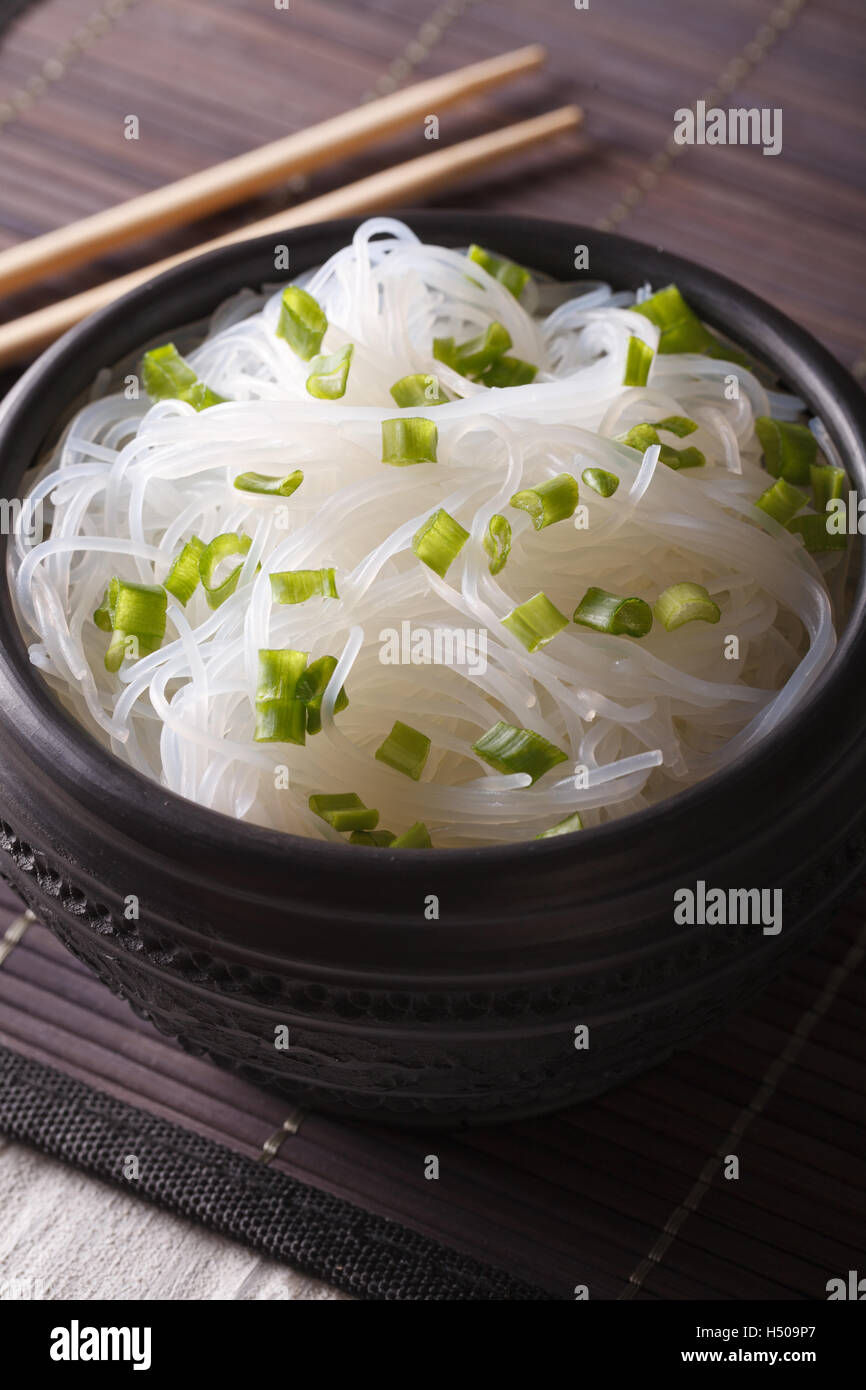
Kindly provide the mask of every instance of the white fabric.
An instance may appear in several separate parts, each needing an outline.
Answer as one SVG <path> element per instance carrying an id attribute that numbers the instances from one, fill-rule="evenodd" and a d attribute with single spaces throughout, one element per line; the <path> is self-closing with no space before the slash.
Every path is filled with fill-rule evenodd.
<path id="1" fill-rule="evenodd" d="M 342 1300 L 348 1296 L 259 1254 L 28 1148 L 0 1137 L 0 1301 L 32 1296 L 55 1300 L 85 1299 L 180 1300 Z"/>

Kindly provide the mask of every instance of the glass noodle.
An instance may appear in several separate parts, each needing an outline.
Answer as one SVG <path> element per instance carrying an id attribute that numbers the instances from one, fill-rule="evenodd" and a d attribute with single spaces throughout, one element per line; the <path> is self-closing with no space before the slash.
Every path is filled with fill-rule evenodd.
<path id="1" fill-rule="evenodd" d="M 768 484 L 755 419 L 797 420 L 803 402 L 765 386 L 741 364 L 698 352 L 659 352 L 659 326 L 635 310 L 635 295 L 596 285 L 559 292 L 530 280 L 519 295 L 464 252 L 423 244 L 399 222 L 379 218 L 362 225 L 349 245 L 301 283 L 328 319 L 320 353 L 339 355 L 346 391 L 334 400 L 310 394 L 311 365 L 279 333 L 282 296 L 239 296 L 215 314 L 211 333 L 186 361 L 220 402 L 200 409 L 182 399 L 128 399 L 123 390 L 83 406 L 34 480 L 16 535 L 12 567 L 15 600 L 34 664 L 79 721 L 135 770 L 203 806 L 295 834 L 344 841 L 349 837 L 310 807 L 309 798 L 355 793 L 363 806 L 339 823 L 364 825 L 367 807 L 397 836 L 423 821 L 435 846 L 506 843 L 531 838 L 564 821 L 590 826 L 642 809 L 722 768 L 767 735 L 805 695 L 828 660 L 836 640 L 825 574 L 841 557 L 808 555 L 799 538 L 753 505 Z M 238 567 L 237 586 L 214 608 L 200 582 L 185 605 L 169 591 L 159 648 L 106 671 L 107 633 L 93 621 L 111 579 L 160 587 L 185 544 L 233 533 L 249 548 L 213 562 L 213 592 Z M 300 743 L 255 741 L 261 652 L 288 648 L 331 661 L 318 693 L 321 730 Z M 528 384 L 493 388 L 433 353 L 433 341 L 482 339 L 493 323 L 505 328 L 511 357 L 538 368 Z M 472 747 L 500 722 L 543 738 L 563 756 L 541 776 L 484 761 Z M 510 500 L 566 475 L 577 481 L 580 503 L 568 514 L 537 530 L 531 507 Z M 412 548 L 418 530 L 440 509 L 456 522 L 443 543 L 458 547 L 440 574 Z M 650 614 L 664 591 L 681 584 L 644 636 L 616 632 L 617 595 L 641 600 Z M 390 387 L 411 375 L 435 376 L 449 403 L 398 408 Z M 469 641 L 462 662 L 399 660 L 426 652 L 419 631 Z M 668 431 L 644 449 L 623 441 L 634 427 L 679 418 L 694 423 L 686 439 Z M 632 338 L 655 350 L 646 385 L 622 385 Z M 383 462 L 383 421 L 402 417 L 434 421 L 436 433 L 424 426 L 389 433 L 392 458 L 414 449 L 423 461 Z M 484 543 L 492 517 L 510 524 L 510 550 L 496 573 Z M 237 489 L 240 474 L 282 479 L 300 472 L 284 496 Z M 662 446 L 700 450 L 702 466 L 667 467 Z M 28 539 L 39 503 L 51 525 L 42 540 Z M 572 619 L 590 589 L 602 595 L 585 606 L 599 630 Z M 609 496 L 583 481 L 593 469 Z M 271 575 L 298 571 L 305 577 L 271 583 Z"/>

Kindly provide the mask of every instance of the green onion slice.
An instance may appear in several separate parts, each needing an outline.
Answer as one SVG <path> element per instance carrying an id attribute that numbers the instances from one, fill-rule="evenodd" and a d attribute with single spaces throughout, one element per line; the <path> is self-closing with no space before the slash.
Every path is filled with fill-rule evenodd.
<path id="1" fill-rule="evenodd" d="M 748 366 L 750 361 L 744 354 L 724 343 L 707 329 L 684 299 L 676 285 L 671 284 L 651 296 L 642 303 L 633 305 L 632 310 L 647 318 L 661 329 L 658 353 L 663 354 L 686 352 L 697 353 Z"/>
<path id="2" fill-rule="evenodd" d="M 501 356 L 494 361 L 478 376 L 478 380 L 489 388 L 506 388 L 528 384 L 534 381 L 539 368 L 534 364 L 512 356 Z"/>
<path id="3" fill-rule="evenodd" d="M 490 519 L 483 541 L 483 547 L 489 558 L 489 572 L 493 575 L 498 574 L 504 567 L 510 553 L 512 536 L 512 529 L 508 520 L 500 514 L 494 514 Z"/>
<path id="4" fill-rule="evenodd" d="M 686 437 L 698 430 L 698 424 L 690 418 L 681 416 L 669 416 L 655 422 L 655 429 L 663 429 L 681 438 Z"/>
<path id="5" fill-rule="evenodd" d="M 107 588 L 99 607 L 93 614 L 93 620 L 96 626 L 101 630 L 107 632 L 113 631 L 109 603 L 109 592 Z"/>
<path id="6" fill-rule="evenodd" d="M 102 605 L 94 615 L 94 620 L 102 630 L 112 630 L 113 635 L 104 659 L 106 670 L 113 672 L 118 670 L 127 655 L 137 660 L 158 650 L 165 635 L 167 603 L 167 595 L 163 585 L 148 585 L 122 580 L 115 576 L 111 579 Z M 105 628 L 106 615 L 110 624 L 110 629 Z"/>
<path id="7" fill-rule="evenodd" d="M 807 427 L 795 423 L 775 420 L 769 417 L 758 417 L 755 421 L 755 429 L 762 448 L 767 471 L 775 478 L 781 477 L 790 483 L 803 485 L 810 483 L 810 470 L 817 460 L 817 440 Z"/>
<path id="8" fill-rule="evenodd" d="M 320 353 L 322 342 L 328 327 L 327 317 L 314 297 L 296 285 L 289 285 L 283 291 L 277 332 L 277 336 L 284 339 L 302 360 L 309 361 Z"/>
<path id="9" fill-rule="evenodd" d="M 492 321 L 484 332 L 460 345 L 455 345 L 453 338 L 434 340 L 434 356 L 467 378 L 478 376 L 494 364 L 512 345 L 510 334 L 500 322 Z"/>
<path id="10" fill-rule="evenodd" d="M 269 575 L 273 600 L 281 604 L 297 604 L 302 603 L 313 597 L 322 597 L 339 598 L 335 580 L 335 568 L 321 568 L 323 569 L 274 572 Z"/>
<path id="11" fill-rule="evenodd" d="M 287 498 L 295 492 L 304 480 L 303 470 L 296 470 L 283 477 L 252 472 L 242 473 L 235 478 L 233 485 L 237 490 L 254 494 L 277 496 Z"/>
<path id="12" fill-rule="evenodd" d="M 234 568 L 220 584 L 214 584 L 214 575 L 218 566 L 223 559 L 233 555 L 247 555 L 251 545 L 251 540 L 248 536 L 235 533 L 224 533 L 218 536 L 205 547 L 200 558 L 200 575 L 209 606 L 213 609 L 219 608 L 236 590 L 242 568 L 242 564 Z"/>
<path id="13" fill-rule="evenodd" d="M 534 838 L 541 839 L 566 834 L 584 829 L 580 812 L 574 812 L 550 828 L 537 834 Z"/>
<path id="14" fill-rule="evenodd" d="M 431 374 L 413 374 L 401 378 L 391 386 L 390 391 L 395 401 L 401 408 L 417 406 L 429 407 L 447 404 L 450 398 L 443 390 L 437 377 Z"/>
<path id="15" fill-rule="evenodd" d="M 510 506 L 529 513 L 534 529 L 539 530 L 573 516 L 578 503 L 578 482 L 571 474 L 563 473 L 531 488 L 517 492 L 510 498 Z"/>
<path id="16" fill-rule="evenodd" d="M 832 532 L 827 528 L 829 518 L 825 515 L 811 513 L 801 516 L 795 517 L 787 523 L 787 529 L 791 532 L 802 536 L 807 551 L 815 553 L 844 550 L 847 546 L 847 536 L 845 532 Z"/>
<path id="17" fill-rule="evenodd" d="M 603 633 L 641 638 L 649 632 L 653 622 L 652 611 L 648 603 L 638 597 L 622 597 L 597 587 L 590 587 L 584 595 L 573 615 L 574 622 Z"/>
<path id="18" fill-rule="evenodd" d="M 357 830 L 353 831 L 349 837 L 349 843 L 363 845 L 381 847 L 390 847 L 396 838 L 395 833 L 386 829 L 378 829 L 373 831 Z"/>
<path id="19" fill-rule="evenodd" d="M 654 613 L 667 631 L 671 631 L 690 621 L 701 620 L 711 623 L 717 623 L 720 619 L 721 614 L 719 606 L 711 599 L 706 588 L 698 583 L 682 582 L 667 587 L 659 596 L 654 607 Z"/>
<path id="20" fill-rule="evenodd" d="M 630 387 L 641 387 L 647 384 L 650 369 L 655 353 L 653 348 L 636 336 L 631 336 L 628 345 L 623 385 Z"/>
<path id="21" fill-rule="evenodd" d="M 792 519 L 808 502 L 807 495 L 780 477 L 761 494 L 754 505 L 773 518 L 782 526 L 786 526 Z"/>
<path id="22" fill-rule="evenodd" d="M 417 849 L 432 848 L 432 842 L 426 826 L 420 822 L 416 822 L 406 831 L 391 841 L 390 848 L 403 849 Z"/>
<path id="23" fill-rule="evenodd" d="M 260 649 L 258 654 L 259 664 L 255 705 L 256 721 L 254 739 L 258 742 L 286 742 L 305 745 L 306 707 L 298 692 L 298 685 L 306 666 L 308 653 L 291 649 Z"/>
<path id="24" fill-rule="evenodd" d="M 375 752 L 375 758 L 416 781 L 420 779 L 431 748 L 431 741 L 426 735 L 398 720 L 394 724 L 388 736 Z"/>
<path id="25" fill-rule="evenodd" d="M 333 354 L 314 357 L 310 364 L 312 370 L 306 381 L 306 390 L 312 396 L 319 399 L 334 400 L 342 397 L 345 393 L 354 347 L 353 343 L 347 343 Z"/>
<path id="26" fill-rule="evenodd" d="M 472 745 L 473 751 L 482 759 L 498 771 L 506 774 L 527 773 L 533 784 L 553 767 L 567 759 L 567 754 L 533 731 L 499 721 Z"/>
<path id="27" fill-rule="evenodd" d="M 216 404 L 223 403 L 225 399 L 212 391 L 199 380 L 195 371 L 180 354 L 173 343 L 167 343 L 144 354 L 142 365 L 142 378 L 146 393 L 152 400 L 179 399 L 191 404 L 197 412 Z"/>
<path id="28" fill-rule="evenodd" d="M 489 251 L 476 244 L 472 244 L 469 249 L 469 259 L 483 268 L 490 275 L 501 282 L 515 298 L 519 298 L 530 278 L 530 273 L 519 265 L 509 260 L 498 257 Z"/>
<path id="29" fill-rule="evenodd" d="M 438 574 L 444 578 L 449 567 L 469 537 L 469 532 L 443 509 L 439 509 L 428 518 L 414 535 L 411 548 L 419 559 Z"/>
<path id="30" fill-rule="evenodd" d="M 843 469 L 830 466 L 814 465 L 810 469 L 810 478 L 813 494 L 813 504 L 816 511 L 820 513 L 826 513 L 828 501 L 841 498 L 846 484 L 846 475 Z"/>
<path id="31" fill-rule="evenodd" d="M 378 810 L 366 808 L 356 793 L 341 793 L 339 794 L 316 794 L 309 797 L 309 806 L 312 811 L 338 831 L 375 830 L 379 816 Z"/>
<path id="32" fill-rule="evenodd" d="M 606 498 L 612 496 L 618 488 L 620 480 L 617 475 L 609 471 L 594 467 L 584 469 L 581 475 L 582 482 L 600 495 Z"/>
<path id="33" fill-rule="evenodd" d="M 560 612 L 543 592 L 539 592 L 530 599 L 514 609 L 502 619 L 503 625 L 519 639 L 529 652 L 534 652 L 545 646 L 562 630 L 568 625 L 568 618 Z"/>
<path id="34" fill-rule="evenodd" d="M 705 455 L 701 451 L 692 446 L 682 449 L 676 449 L 661 442 L 658 433 L 658 425 L 643 423 L 631 428 L 625 435 L 620 437 L 620 442 L 643 452 L 655 445 L 660 445 L 659 459 L 662 463 L 676 470 L 706 465 Z"/>
<path id="35" fill-rule="evenodd" d="M 438 430 L 435 423 L 424 417 L 400 417 L 382 421 L 382 462 L 396 466 L 404 466 L 437 461 Z"/>
<path id="36" fill-rule="evenodd" d="M 321 707 L 324 694 L 338 663 L 337 657 L 326 655 L 309 664 L 299 680 L 297 688 L 297 698 L 302 699 L 306 707 L 306 732 L 312 736 L 322 730 Z M 336 699 L 334 707 L 335 714 L 344 710 L 350 704 L 345 689 L 341 687 Z"/>
<path id="37" fill-rule="evenodd" d="M 452 336 L 447 337 L 434 337 L 432 350 L 434 359 L 441 362 L 451 368 L 456 370 L 457 356 L 457 350 L 456 339 Z"/>
<path id="38" fill-rule="evenodd" d="M 175 558 L 164 582 L 163 587 L 176 598 L 184 608 L 199 584 L 201 558 L 205 550 L 204 542 L 194 535 L 184 546 Z"/>

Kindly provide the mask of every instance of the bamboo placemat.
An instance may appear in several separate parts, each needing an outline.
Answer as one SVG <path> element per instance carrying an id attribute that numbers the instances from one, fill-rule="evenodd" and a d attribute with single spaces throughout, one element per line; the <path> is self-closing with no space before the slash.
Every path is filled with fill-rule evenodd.
<path id="1" fill-rule="evenodd" d="M 828 1279 L 861 1267 L 866 1206 L 862 1183 L 862 1127 L 866 1105 L 866 1065 L 862 1045 L 866 891 L 860 891 L 818 948 L 775 984 L 755 1008 L 645 1077 L 569 1112 L 499 1128 L 430 1136 L 288 1110 L 286 1103 L 188 1055 L 136 1017 L 39 925 L 30 925 L 0 964 L 0 1128 L 259 1247 L 361 1296 L 380 1297 L 383 1281 L 399 1272 L 400 1298 L 434 1274 L 446 1298 L 570 1298 L 584 1284 L 592 1298 L 821 1299 Z M 229 1169 L 237 1192 L 260 1181 L 262 1164 L 268 1169 L 267 1219 L 238 1226 L 223 1218 L 213 1193 Z M 328 1265 L 297 1239 L 298 1183 L 309 1245 L 315 1246 L 321 1220 L 312 1191 L 346 1203 L 327 1222 Z M 400 1243 L 395 1268 L 373 1263 L 370 1283 L 358 1268 L 358 1226 L 373 1217 L 364 1246 Z M 180 1205 L 161 1165 L 168 1150 L 187 1179 Z M 139 1187 L 123 1178 L 122 1160 L 129 1153 L 140 1157 Z M 5 887 L 0 932 L 20 918 Z M 739 1178 L 723 1177 L 728 1154 L 739 1159 Z M 439 1179 L 424 1178 L 430 1156 L 439 1159 Z M 125 1137 L 119 1149 L 108 1142 L 119 1128 Z M 104 1096 L 123 1104 L 106 1112 Z"/>
<path id="2" fill-rule="evenodd" d="M 595 1298 L 823 1299 L 827 1280 L 863 1266 L 864 1203 L 860 1167 L 866 1070 L 862 1046 L 866 895 L 860 892 L 821 943 L 742 1017 L 647 1076 L 574 1111 L 505 1128 L 430 1139 L 315 1116 L 291 1117 L 283 1103 L 188 1056 L 132 1015 L 37 925 L 0 950 L 0 1045 L 6 1127 L 105 1176 L 107 1136 L 120 1132 L 197 1167 L 203 1183 L 170 1196 L 176 1207 L 365 1297 L 571 1298 L 580 1284 Z M 734 0 L 709 6 L 686 0 L 606 0 L 580 12 L 567 0 L 399 0 L 295 0 L 279 12 L 269 0 L 71 0 L 41 0 L 0 35 L 0 246 L 7 245 L 348 108 L 369 94 L 534 40 L 550 46 L 548 73 L 446 115 L 439 132 L 445 144 L 575 99 L 586 109 L 585 133 L 439 200 L 439 206 L 522 212 L 610 228 L 678 252 L 732 276 L 783 308 L 861 373 L 866 332 L 862 244 L 866 220 L 862 0 Z M 10 300 L 3 310 L 17 314 L 426 149 L 421 129 L 405 132 L 371 154 L 172 237 L 159 237 Z M 673 146 L 673 111 L 702 97 L 711 105 L 782 107 L 783 153 L 774 158 L 744 147 Z M 243 1221 L 213 1200 L 214 1185 L 257 1193 Z M 91 1139 L 68 1145 L 51 1117 L 58 1109 Z M 123 118 L 139 115 L 142 139 L 123 141 Z M 740 1156 L 740 1178 L 723 1178 L 723 1155 Z M 424 1180 L 424 1159 L 435 1151 L 441 1178 Z M 283 1213 L 275 1225 L 258 1218 L 256 1202 Z M 141 1194 L 166 1201 L 166 1190 L 142 1183 Z M 0 928 L 18 913 L 7 893 Z"/>

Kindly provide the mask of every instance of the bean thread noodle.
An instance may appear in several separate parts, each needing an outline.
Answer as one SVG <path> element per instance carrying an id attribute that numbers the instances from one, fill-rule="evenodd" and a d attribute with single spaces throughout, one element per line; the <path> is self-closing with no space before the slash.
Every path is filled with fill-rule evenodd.
<path id="1" fill-rule="evenodd" d="M 346 392 L 338 401 L 312 399 L 305 387 L 309 368 L 276 333 L 281 295 L 240 294 L 214 314 L 209 335 L 187 358 L 201 379 L 227 401 L 198 413 L 182 400 L 130 400 L 122 390 L 81 408 L 34 480 L 19 518 L 11 562 L 15 601 L 34 665 L 81 724 L 135 770 L 205 807 L 298 835 L 345 839 L 307 806 L 311 793 L 355 791 L 395 833 L 423 820 L 437 847 L 510 843 L 535 836 L 577 809 L 587 827 L 640 810 L 726 766 L 764 738 L 805 695 L 833 653 L 835 634 L 826 573 L 838 556 L 812 558 L 794 536 L 753 508 L 766 483 L 754 417 L 798 418 L 805 405 L 732 363 L 691 353 L 655 356 L 647 386 L 621 385 L 631 336 L 657 347 L 658 328 L 634 311 L 635 295 L 602 285 L 559 287 L 531 281 L 520 299 L 459 251 L 423 244 L 400 222 L 376 218 L 360 226 L 352 242 L 302 282 L 328 315 L 324 353 L 355 344 Z M 160 649 L 111 673 L 103 666 L 107 637 L 92 621 L 110 577 L 160 585 L 184 542 L 235 531 L 251 538 L 236 591 L 212 612 L 200 585 L 185 609 L 169 594 L 166 635 Z M 501 619 L 540 590 L 568 617 L 590 585 L 653 602 L 668 585 L 687 581 L 703 585 L 721 608 L 720 623 L 690 622 L 669 633 L 658 621 L 640 641 L 570 624 L 543 650 L 528 652 Z M 254 742 L 258 651 L 283 646 L 338 660 L 321 705 L 322 730 L 302 746 Z M 399 416 L 389 387 L 411 373 L 435 373 L 453 402 L 404 412 L 435 421 L 438 461 L 394 469 L 381 462 L 381 421 Z M 507 328 L 514 355 L 539 366 L 532 384 L 496 389 L 468 380 L 432 356 L 433 337 L 472 338 L 496 320 Z M 508 501 L 516 491 L 592 467 L 614 472 L 621 485 L 607 498 L 581 484 L 578 516 L 538 531 Z M 502 774 L 478 759 L 471 745 L 498 721 L 533 730 L 567 755 L 531 787 L 526 773 Z M 685 415 L 698 426 L 688 440 L 707 458 L 704 467 L 678 471 L 617 439 L 636 424 Z M 440 507 L 461 523 L 471 537 L 443 578 L 421 563 L 410 546 L 417 528 Z M 421 730 L 432 742 L 423 776 L 417 783 L 373 756 L 397 719 Z M 271 572 L 335 567 L 339 595 L 282 607 L 271 600 Z M 467 636 L 477 659 L 413 663 L 405 632 Z M 232 481 L 244 471 L 284 475 L 300 468 L 305 481 L 289 499 L 238 492 Z M 482 542 L 491 516 L 508 515 L 514 533 L 507 565 L 492 576 Z M 38 506 L 51 518 L 46 539 L 30 535 Z M 811 426 L 826 455 L 829 442 L 820 420 Z M 335 714 L 336 695 L 344 684 L 350 705 Z"/>

